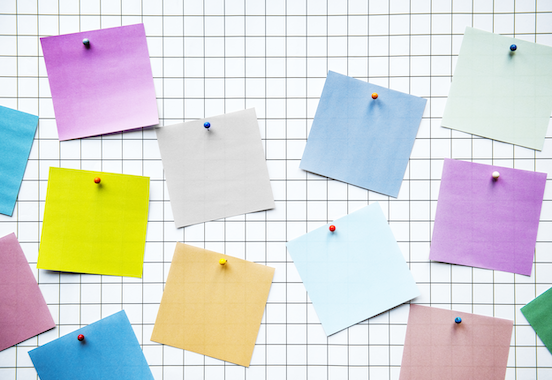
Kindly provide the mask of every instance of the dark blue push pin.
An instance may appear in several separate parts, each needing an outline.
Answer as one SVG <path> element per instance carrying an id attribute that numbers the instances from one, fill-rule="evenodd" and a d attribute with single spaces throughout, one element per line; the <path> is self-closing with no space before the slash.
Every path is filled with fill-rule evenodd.
<path id="1" fill-rule="evenodd" d="M 457 317 L 456 316 L 455 321 L 456 324 L 460 324 L 462 321 L 461 317 Z"/>
<path id="2" fill-rule="evenodd" d="M 514 44 L 513 43 L 510 47 L 510 50 L 513 52 L 517 50 L 517 46 Z"/>
<path id="3" fill-rule="evenodd" d="M 84 40 L 82 41 L 86 48 L 89 48 L 90 47 L 90 43 L 89 39 L 85 38 L 86 39 L 82 39 Z"/>
<path id="4" fill-rule="evenodd" d="M 209 130 L 210 126 L 211 126 L 209 122 L 205 122 L 204 125 L 205 128 Z"/>

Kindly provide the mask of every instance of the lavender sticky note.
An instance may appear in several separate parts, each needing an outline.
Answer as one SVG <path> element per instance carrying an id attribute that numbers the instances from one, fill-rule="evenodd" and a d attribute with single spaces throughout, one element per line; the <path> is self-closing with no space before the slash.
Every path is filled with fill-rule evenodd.
<path id="1" fill-rule="evenodd" d="M 547 174 L 447 159 L 444 163 L 430 252 L 430 260 L 497 270 L 527 275 L 531 275 L 537 233 Z M 492 175 L 496 171 L 500 174 L 497 180 Z"/>
<path id="2" fill-rule="evenodd" d="M 425 99 L 385 88 L 330 71 L 327 77 L 300 165 L 301 169 L 380 193 L 394 197 L 398 195 L 426 103 Z M 372 99 L 373 92 L 378 94 L 377 99 Z"/>
<path id="3" fill-rule="evenodd" d="M 19 343 L 55 327 L 55 324 L 41 292 L 19 243 L 14 233 L 0 238 L 0 351 Z"/>
<path id="4" fill-rule="evenodd" d="M 0 153 L 1 157 L 0 162 L 0 214 L 11 216 L 13 212 L 33 142 L 38 122 L 38 116 L 33 115 L 8 108 L 0 106 Z"/>
<path id="5" fill-rule="evenodd" d="M 143 24 L 126 26 L 57 36 L 41 38 L 41 42 L 52 96 L 59 138 L 61 141 L 121 131 L 158 124 L 158 114 L 151 67 Z M 83 39 L 89 39 L 89 46 L 83 45 Z"/>

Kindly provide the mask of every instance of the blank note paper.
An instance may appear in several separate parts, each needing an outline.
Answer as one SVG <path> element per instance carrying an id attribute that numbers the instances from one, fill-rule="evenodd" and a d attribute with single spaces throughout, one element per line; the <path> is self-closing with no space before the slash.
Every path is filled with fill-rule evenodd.
<path id="1" fill-rule="evenodd" d="M 135 277 L 142 277 L 142 272 L 148 215 L 149 197 L 149 177 L 59 168 L 51 167 L 49 176 L 45 207 L 43 227 L 37 268 L 60 271 Z M 93 181 L 98 178 L 102 181 L 98 184 Z"/>
<path id="2" fill-rule="evenodd" d="M 527 275 L 531 275 L 536 240 L 547 175 L 542 173 L 447 159 L 445 159 L 437 206 L 429 259 L 437 261 L 498 270 Z M 492 175 L 497 170 L 500 177 L 495 180 Z"/>
<path id="3" fill-rule="evenodd" d="M 227 217 L 274 208 L 274 200 L 271 187 L 255 110 L 250 109 L 200 120 L 156 128 L 157 136 L 167 183 L 173 214 L 177 228 Z M 210 129 L 204 127 L 205 121 L 210 123 Z"/>
<path id="4" fill-rule="evenodd" d="M 504 380 L 506 372 L 513 322 L 509 320 L 412 304 L 411 303 L 399 380 L 428 380 L 432 379 L 463 380 Z M 455 323 L 455 317 L 461 317 L 461 323 Z"/>
<path id="5" fill-rule="evenodd" d="M 467 27 L 464 35 L 442 121 L 442 126 L 469 133 L 538 150 L 542 150 L 552 110 L 552 47 L 487 32 Z M 518 47 L 513 53 L 509 48 L 513 43 Z"/>
<path id="6" fill-rule="evenodd" d="M 0 163 L 0 214 L 11 216 L 13 212 L 33 142 L 38 122 L 39 117 L 27 113 L 0 106 L 0 152 L 1 156 Z"/>
<path id="7" fill-rule="evenodd" d="M 550 352 L 552 353 L 552 324 L 549 322 L 552 315 L 552 287 L 520 309 L 527 320 L 531 325 L 540 339 Z"/>
<path id="8" fill-rule="evenodd" d="M 336 231 L 331 232 L 328 225 L 321 227 L 287 243 L 287 247 L 304 284 L 325 332 L 328 336 L 415 298 L 420 294 L 393 234 L 378 203 L 374 203 L 333 222 Z"/>
<path id="9" fill-rule="evenodd" d="M 126 26 L 41 38 L 41 42 L 51 91 L 59 139 L 66 140 L 98 135 L 143 127 L 158 124 L 158 115 L 155 91 L 144 26 L 143 24 Z M 83 39 L 88 39 L 90 43 L 88 47 L 83 44 Z"/>
<path id="10" fill-rule="evenodd" d="M 368 83 L 330 71 L 327 77 L 300 165 L 301 169 L 397 198 L 425 106 L 426 100 L 421 98 Z M 374 92 L 378 94 L 377 99 L 371 99 Z"/>
<path id="11" fill-rule="evenodd" d="M 151 340 L 248 367 L 250 363 L 274 274 L 273 268 L 177 242 Z M 223 265 L 219 264 L 219 259 L 226 259 L 227 263 Z"/>
<path id="12" fill-rule="evenodd" d="M 153 380 L 152 374 L 125 311 L 121 311 L 48 343 L 29 352 L 30 357 L 41 380 L 88 380 L 92 379 L 113 380 Z M 77 340 L 80 334 L 84 335 L 84 341 Z"/>
<path id="13" fill-rule="evenodd" d="M 0 351 L 19 343 L 55 327 L 55 324 L 27 260 L 14 233 L 1 238 L 0 239 Z"/>

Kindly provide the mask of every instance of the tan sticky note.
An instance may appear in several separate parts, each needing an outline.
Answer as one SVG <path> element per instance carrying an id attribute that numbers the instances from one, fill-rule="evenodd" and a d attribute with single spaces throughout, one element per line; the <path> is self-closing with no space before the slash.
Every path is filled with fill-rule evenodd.
<path id="1" fill-rule="evenodd" d="M 177 242 L 174 255 L 151 339 L 156 342 L 184 349 L 244 366 L 249 366 L 272 281 L 274 273 L 273 268 Z M 226 264 L 222 265 L 218 262 L 221 258 L 226 259 Z"/>

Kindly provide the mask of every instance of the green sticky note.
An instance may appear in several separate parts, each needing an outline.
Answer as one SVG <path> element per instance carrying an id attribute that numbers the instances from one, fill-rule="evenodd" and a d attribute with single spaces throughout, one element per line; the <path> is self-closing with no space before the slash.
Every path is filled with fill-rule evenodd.
<path id="1" fill-rule="evenodd" d="M 521 311 L 533 328 L 538 336 L 550 352 L 552 353 L 552 325 L 550 322 L 550 317 L 552 314 L 552 287 L 545 292 L 523 307 L 522 306 Z"/>
<path id="2" fill-rule="evenodd" d="M 467 27 L 462 43 L 441 125 L 445 127 L 533 149 L 542 150 L 552 110 L 552 47 L 495 34 Z M 518 47 L 514 52 L 509 49 L 512 43 Z"/>
<path id="3" fill-rule="evenodd" d="M 57 168 L 51 167 L 49 176 L 42 233 L 37 268 L 60 271 L 122 276 L 141 277 L 142 273 L 146 234 L 149 200 L 149 177 Z M 95 183 L 95 178 L 100 178 L 100 184 Z"/>

